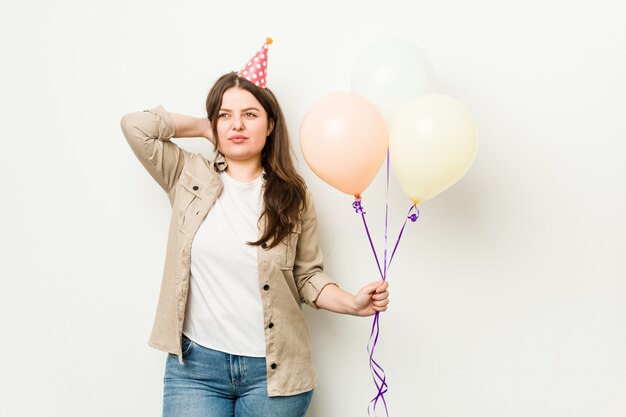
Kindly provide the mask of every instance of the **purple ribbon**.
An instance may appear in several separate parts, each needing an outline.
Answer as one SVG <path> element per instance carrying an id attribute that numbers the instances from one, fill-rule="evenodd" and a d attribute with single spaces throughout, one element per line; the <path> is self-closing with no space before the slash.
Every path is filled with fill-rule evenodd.
<path id="1" fill-rule="evenodd" d="M 414 203 L 410 208 L 404 222 L 401 228 L 394 246 L 389 262 L 387 262 L 387 243 L 388 221 L 388 201 L 389 179 L 389 151 L 387 151 L 386 165 L 386 194 L 385 226 L 384 233 L 384 263 L 382 268 L 369 231 L 365 217 L 366 212 L 363 209 L 360 196 L 356 196 L 353 205 L 356 213 L 361 215 L 367 236 L 380 274 L 383 281 L 387 280 L 387 272 L 395 254 L 408 220 L 415 222 L 419 217 L 419 211 Z M 377 390 L 376 396 L 370 402 L 368 406 L 368 416 L 372 415 L 377 416 L 377 408 L 379 401 L 382 401 L 385 411 L 385 416 L 389 416 L 385 395 L 388 390 L 388 386 L 385 373 L 382 367 L 374 358 L 375 349 L 379 339 L 380 333 L 380 312 L 377 311 L 374 316 L 367 349 L 369 357 L 369 365 L 374 384 Z"/>

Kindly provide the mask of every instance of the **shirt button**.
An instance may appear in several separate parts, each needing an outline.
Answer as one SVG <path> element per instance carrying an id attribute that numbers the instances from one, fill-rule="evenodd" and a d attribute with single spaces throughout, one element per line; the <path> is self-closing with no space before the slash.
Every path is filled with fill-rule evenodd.
<path id="1" fill-rule="evenodd" d="M 272 363 L 271 365 L 271 369 L 275 369 L 277 368 L 277 364 L 276 363 Z"/>
<path id="2" fill-rule="evenodd" d="M 197 186 L 193 186 L 193 190 L 197 190 L 200 188 Z"/>
<path id="3" fill-rule="evenodd" d="M 268 246 L 266 242 L 263 242 L 261 245 L 262 248 L 264 249 L 268 248 L 266 247 Z"/>
<path id="4" fill-rule="evenodd" d="M 270 329 L 274 327 L 273 321 L 272 323 L 271 321 L 268 325 L 268 326 Z"/>
<path id="5" fill-rule="evenodd" d="M 268 291 L 270 287 L 268 284 L 265 284 L 263 287 L 264 290 Z"/>

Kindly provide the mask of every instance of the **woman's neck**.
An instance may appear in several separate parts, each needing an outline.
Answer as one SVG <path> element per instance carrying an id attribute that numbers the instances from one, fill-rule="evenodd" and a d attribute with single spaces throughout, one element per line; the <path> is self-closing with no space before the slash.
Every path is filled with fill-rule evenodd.
<path id="1" fill-rule="evenodd" d="M 240 161 L 227 160 L 227 166 L 226 171 L 230 176 L 236 180 L 243 182 L 248 182 L 252 181 L 260 176 L 263 171 L 262 165 L 260 160 Z"/>

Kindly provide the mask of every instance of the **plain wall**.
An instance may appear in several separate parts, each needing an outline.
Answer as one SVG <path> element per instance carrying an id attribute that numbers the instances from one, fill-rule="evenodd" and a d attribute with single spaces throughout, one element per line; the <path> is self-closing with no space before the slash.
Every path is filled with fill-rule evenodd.
<path id="1" fill-rule="evenodd" d="M 0 218 L 0 416 L 160 416 L 165 353 L 147 346 L 160 287 L 170 211 L 167 197 L 132 154 L 119 127 L 121 115 L 161 104 L 169 111 L 202 116 L 207 89 L 221 73 L 239 69 L 270 35 L 275 39 L 269 54 L 269 83 L 284 107 L 301 171 L 314 194 L 327 271 L 352 293 L 378 276 L 360 218 L 351 208 L 352 199 L 328 186 L 311 172 L 300 153 L 298 131 L 302 117 L 315 100 L 330 92 L 349 89 L 352 66 L 362 50 L 381 38 L 407 38 L 423 48 L 433 64 L 437 91 L 460 99 L 475 117 L 480 139 L 476 163 L 458 184 L 421 206 L 421 219 L 407 227 L 389 274 L 391 305 L 382 318 L 377 357 L 388 375 L 390 416 L 539 417 L 626 416 L 626 259 L 626 144 L 626 3 L 619 1 L 399 1 L 234 2 L 96 1 L 16 2 L 0 2 L 0 113 L 2 121 L 1 178 L 5 178 Z M 314 359 L 321 378 L 308 417 L 362 417 L 375 391 L 369 372 L 366 348 L 371 320 L 304 308 L 313 338 Z M 382 250 L 385 198 L 383 170 L 363 195 L 367 216 L 377 247 Z M 389 192 L 389 241 L 394 240 L 409 205 L 392 174 Z M 181 147 L 211 155 L 211 144 L 200 139 L 174 139 Z"/>

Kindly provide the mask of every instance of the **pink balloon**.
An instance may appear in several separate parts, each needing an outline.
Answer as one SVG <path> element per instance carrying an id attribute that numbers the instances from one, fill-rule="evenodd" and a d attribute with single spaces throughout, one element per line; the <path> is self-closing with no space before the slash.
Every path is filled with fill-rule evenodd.
<path id="1" fill-rule="evenodd" d="M 306 114 L 300 128 L 300 143 L 302 152 L 307 163 L 320 178 L 332 186 L 347 194 L 358 196 L 367 188 L 377 173 L 385 158 L 388 145 L 388 134 L 384 118 L 376 106 L 360 95 L 350 92 L 335 92 L 316 101 Z"/>

